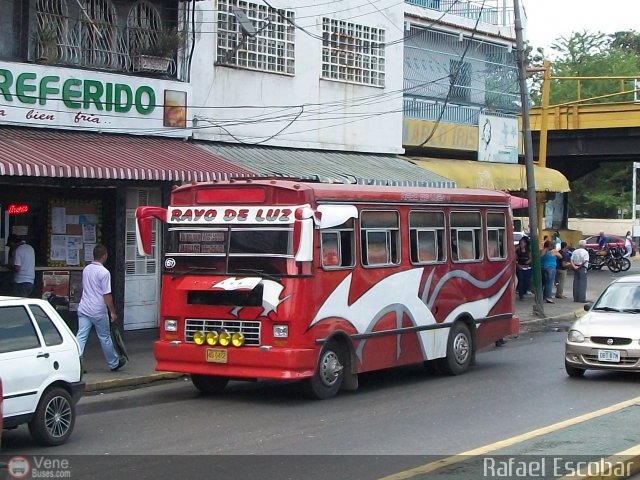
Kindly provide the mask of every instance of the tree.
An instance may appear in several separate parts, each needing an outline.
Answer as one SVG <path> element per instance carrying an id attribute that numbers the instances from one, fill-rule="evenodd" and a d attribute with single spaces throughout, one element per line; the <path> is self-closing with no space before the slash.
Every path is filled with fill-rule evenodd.
<path id="1" fill-rule="evenodd" d="M 591 33 L 584 31 L 572 33 L 569 37 L 559 37 L 551 46 L 553 75 L 560 77 L 592 77 L 635 76 L 640 70 L 640 34 L 633 31 L 616 33 L 609 36 L 601 32 Z M 633 168 L 631 162 L 603 163 L 598 169 L 571 183 L 572 192 L 569 198 L 569 216 L 590 216 L 596 218 L 609 218 L 616 217 L 619 209 L 625 208 L 631 205 L 631 173 Z M 598 98 L 621 91 L 619 80 L 582 80 L 578 86 L 578 81 L 554 80 L 550 90 L 550 106 L 588 99 L 588 103 L 609 102 L 629 102 L 634 100 L 633 94 L 619 95 L 614 97 Z M 530 66 L 541 66 L 543 61 L 551 57 L 540 47 L 535 53 L 532 49 L 527 53 Z M 533 78 L 531 96 L 534 104 L 541 105 L 542 73 Z M 624 90 L 633 90 L 633 81 L 627 81 Z"/>

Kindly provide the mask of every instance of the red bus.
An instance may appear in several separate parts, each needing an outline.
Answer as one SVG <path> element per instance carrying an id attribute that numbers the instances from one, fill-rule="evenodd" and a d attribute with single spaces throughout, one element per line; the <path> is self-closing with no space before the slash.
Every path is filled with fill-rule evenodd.
<path id="1" fill-rule="evenodd" d="M 309 395 L 318 398 L 332 397 L 341 389 L 357 389 L 358 373 L 417 363 L 454 375 L 465 372 L 473 361 L 477 350 L 518 331 L 518 318 L 514 315 L 512 221 L 508 195 L 498 192 L 468 189 L 449 189 L 310 183 L 295 180 L 249 179 L 224 182 L 190 184 L 174 188 L 169 208 L 139 207 L 136 211 L 140 254 L 150 252 L 153 217 L 167 223 L 160 311 L 160 337 L 155 346 L 157 370 L 190 373 L 194 386 L 206 394 L 221 391 L 230 379 L 276 379 L 301 380 Z"/>

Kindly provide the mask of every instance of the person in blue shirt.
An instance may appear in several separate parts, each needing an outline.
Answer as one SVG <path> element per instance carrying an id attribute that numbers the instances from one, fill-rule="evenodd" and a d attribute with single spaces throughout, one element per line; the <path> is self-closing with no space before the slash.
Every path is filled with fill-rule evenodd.
<path id="1" fill-rule="evenodd" d="M 598 238 L 598 250 L 604 250 L 607 246 L 607 238 L 604 232 L 605 231 L 600 231 Z"/>
<path id="2" fill-rule="evenodd" d="M 543 277 L 543 296 L 546 303 L 554 303 L 553 296 L 553 287 L 555 282 L 557 261 L 558 258 L 562 259 L 562 255 L 555 249 L 554 241 L 548 239 L 544 244 L 540 252 L 540 261 Z"/>

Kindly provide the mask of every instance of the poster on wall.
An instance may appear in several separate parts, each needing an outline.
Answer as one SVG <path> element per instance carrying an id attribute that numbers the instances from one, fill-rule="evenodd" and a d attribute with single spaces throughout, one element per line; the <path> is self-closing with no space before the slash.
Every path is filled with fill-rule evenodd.
<path id="1" fill-rule="evenodd" d="M 91 262 L 93 254 L 93 247 L 100 242 L 101 228 L 101 216 L 102 206 L 100 200 L 60 199 L 50 199 L 49 204 L 49 222 L 48 226 L 49 256 L 47 260 L 47 266 L 56 268 L 73 267 L 82 267 Z M 66 232 L 60 235 L 56 232 Z"/>
<path id="2" fill-rule="evenodd" d="M 479 114 L 478 133 L 479 137 L 478 146 L 478 160 L 483 161 L 501 163 L 507 163 L 518 164 L 518 144 L 519 134 L 517 117 L 508 117 L 484 114 Z"/>

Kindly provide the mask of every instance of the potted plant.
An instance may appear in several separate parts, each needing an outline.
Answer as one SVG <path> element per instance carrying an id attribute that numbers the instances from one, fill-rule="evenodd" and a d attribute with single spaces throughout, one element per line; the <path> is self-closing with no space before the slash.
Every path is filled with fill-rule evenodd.
<path id="1" fill-rule="evenodd" d="M 59 41 L 59 37 L 58 32 L 55 26 L 40 26 L 33 36 L 35 56 L 36 62 L 50 64 L 56 63 L 59 58 L 59 53 L 58 49 Z"/>
<path id="2" fill-rule="evenodd" d="M 166 72 L 170 64 L 175 58 L 179 50 L 183 47 L 184 41 L 184 37 L 183 33 L 174 28 L 151 33 L 145 38 L 143 44 L 134 52 L 133 61 L 134 70 L 141 71 L 147 71 Z"/>

